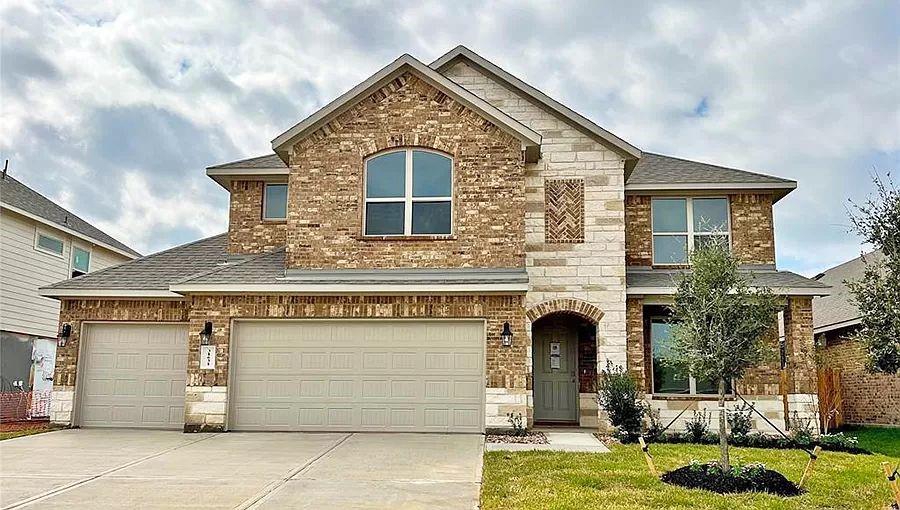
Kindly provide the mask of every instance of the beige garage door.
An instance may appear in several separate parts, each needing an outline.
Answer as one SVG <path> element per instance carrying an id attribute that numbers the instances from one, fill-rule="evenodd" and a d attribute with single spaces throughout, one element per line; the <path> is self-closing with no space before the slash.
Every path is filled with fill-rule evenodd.
<path id="1" fill-rule="evenodd" d="M 114 324 L 84 324 L 82 336 L 84 342 L 79 376 L 81 380 L 79 412 L 76 418 L 80 425 L 90 427 L 131 427 L 179 429 L 183 427 L 187 348 L 187 324 Z"/>
<path id="2" fill-rule="evenodd" d="M 296 430 L 478 432 L 483 431 L 484 397 L 484 322 L 478 321 L 242 321 L 236 322 L 233 337 L 233 380 L 230 393 L 231 407 L 229 428 L 233 430 Z"/>

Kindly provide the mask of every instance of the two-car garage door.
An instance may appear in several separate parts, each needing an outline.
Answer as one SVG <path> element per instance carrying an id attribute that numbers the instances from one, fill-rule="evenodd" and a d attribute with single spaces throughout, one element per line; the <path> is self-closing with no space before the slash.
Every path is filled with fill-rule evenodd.
<path id="1" fill-rule="evenodd" d="M 482 432 L 484 410 L 484 325 L 483 321 L 365 320 L 316 320 L 302 321 L 273 320 L 269 321 L 237 321 L 232 332 L 232 378 L 229 398 L 231 402 L 229 428 L 235 430 L 357 430 Z"/>

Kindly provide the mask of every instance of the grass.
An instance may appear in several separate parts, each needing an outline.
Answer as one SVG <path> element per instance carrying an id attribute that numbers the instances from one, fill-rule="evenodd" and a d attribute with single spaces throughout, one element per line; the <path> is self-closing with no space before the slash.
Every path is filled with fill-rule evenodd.
<path id="1" fill-rule="evenodd" d="M 874 453 L 882 454 L 900 460 L 900 428 L 880 427 L 849 426 L 841 429 L 840 432 L 850 436 L 856 436 L 859 441 L 859 446 Z"/>
<path id="2" fill-rule="evenodd" d="M 39 426 L 25 427 L 13 427 L 5 429 L 0 428 L 0 441 L 47 432 L 59 430 L 59 427 L 55 427 L 48 424 L 43 424 Z"/>
<path id="3" fill-rule="evenodd" d="M 734 508 L 787 509 L 833 508 L 860 509 L 887 508 L 891 495 L 879 463 L 892 458 L 882 454 L 860 455 L 823 451 L 807 484 L 808 494 L 787 499 L 765 494 L 720 495 L 705 491 L 685 489 L 665 484 L 650 475 L 640 449 L 635 445 L 615 445 L 610 454 L 587 454 L 548 452 L 486 452 L 482 490 L 483 509 L 584 508 L 625 509 L 665 508 L 670 509 L 730 509 Z M 803 451 L 743 448 L 731 448 L 732 462 L 762 462 L 796 483 L 809 459 Z M 651 445 L 656 465 L 661 472 L 688 464 L 693 459 L 704 461 L 717 458 L 717 448 L 712 446 L 673 444 Z M 871 444 L 884 444 L 884 451 L 895 451 L 900 445 L 900 437 L 887 438 L 879 435 Z"/>

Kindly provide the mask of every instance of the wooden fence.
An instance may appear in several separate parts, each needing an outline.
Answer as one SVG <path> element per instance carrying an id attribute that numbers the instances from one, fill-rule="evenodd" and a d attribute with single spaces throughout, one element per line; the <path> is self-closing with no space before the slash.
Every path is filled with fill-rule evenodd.
<path id="1" fill-rule="evenodd" d="M 820 422 L 820 428 L 823 433 L 833 430 L 842 426 L 844 421 L 842 409 L 842 404 L 840 370 L 828 368 L 821 368 L 818 372 L 818 394 Z"/>

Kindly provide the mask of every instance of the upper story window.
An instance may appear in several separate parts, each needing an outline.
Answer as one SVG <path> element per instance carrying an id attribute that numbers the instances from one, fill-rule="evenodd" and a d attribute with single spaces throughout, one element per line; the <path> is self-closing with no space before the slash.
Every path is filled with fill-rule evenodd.
<path id="1" fill-rule="evenodd" d="M 91 252 L 75 246 L 73 246 L 72 255 L 72 265 L 71 263 L 72 270 L 71 275 L 73 278 L 85 274 L 89 272 Z"/>
<path id="2" fill-rule="evenodd" d="M 364 234 L 371 236 L 450 235 L 452 226 L 452 159 L 439 153 L 418 149 L 404 149 L 380 154 L 365 161 L 365 189 Z"/>
<path id="3" fill-rule="evenodd" d="M 727 198 L 702 198 L 652 198 L 652 227 L 653 261 L 654 265 L 678 265 L 687 263 L 690 251 L 703 246 L 705 242 L 718 238 L 730 243 L 729 203 Z"/>
<path id="4" fill-rule="evenodd" d="M 35 248 L 42 251 L 61 257 L 63 256 L 64 248 L 64 241 L 58 238 L 39 232 L 38 231 L 35 242 Z"/>
<path id="5" fill-rule="evenodd" d="M 287 184 L 265 184 L 263 203 L 263 220 L 282 220 L 286 219 L 287 207 Z"/>

